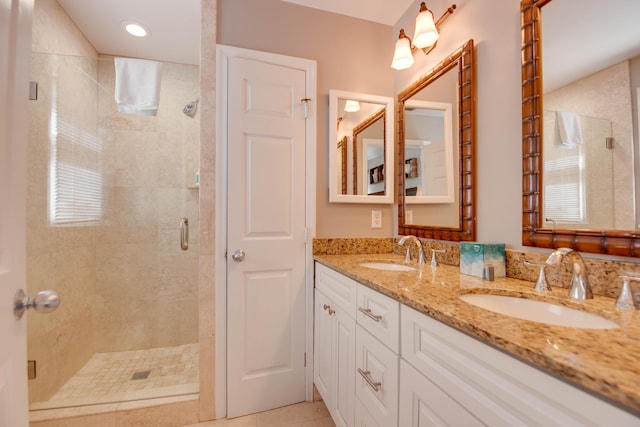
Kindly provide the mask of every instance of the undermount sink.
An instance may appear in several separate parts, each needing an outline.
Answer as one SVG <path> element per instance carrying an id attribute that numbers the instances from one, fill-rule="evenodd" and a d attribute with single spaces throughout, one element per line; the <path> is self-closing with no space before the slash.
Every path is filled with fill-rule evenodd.
<path id="1" fill-rule="evenodd" d="M 358 265 L 368 268 L 380 270 L 395 271 L 413 271 L 417 269 L 415 268 L 404 264 L 400 264 L 389 262 L 369 262 L 365 263 L 362 263 Z"/>
<path id="2" fill-rule="evenodd" d="M 597 315 L 566 307 L 545 302 L 523 298 L 491 294 L 466 294 L 459 297 L 465 302 L 490 311 L 525 320 L 559 326 L 587 329 L 608 329 L 619 328 L 617 324 Z"/>

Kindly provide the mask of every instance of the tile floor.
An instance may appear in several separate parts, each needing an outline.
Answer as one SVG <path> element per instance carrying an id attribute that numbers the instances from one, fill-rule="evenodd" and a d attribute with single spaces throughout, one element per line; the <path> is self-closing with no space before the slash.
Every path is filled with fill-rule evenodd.
<path id="1" fill-rule="evenodd" d="M 97 353 L 71 378 L 65 383 L 61 389 L 46 402 L 38 402 L 31 405 L 30 409 L 38 409 L 118 402 L 194 393 L 198 393 L 198 344 L 188 344 L 183 346 L 164 347 L 141 350 L 107 353 Z"/>
<path id="2" fill-rule="evenodd" d="M 305 402 L 276 409 L 233 419 L 226 419 L 189 425 L 183 427 L 336 427 L 323 401 L 320 400 L 309 403 Z"/>

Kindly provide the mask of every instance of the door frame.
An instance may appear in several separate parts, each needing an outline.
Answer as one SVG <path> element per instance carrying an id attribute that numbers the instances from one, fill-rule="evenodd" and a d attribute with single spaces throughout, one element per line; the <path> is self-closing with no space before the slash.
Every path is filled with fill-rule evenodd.
<path id="1" fill-rule="evenodd" d="M 311 98 L 307 105 L 305 166 L 306 170 L 305 195 L 306 237 L 305 254 L 306 342 L 305 346 L 306 356 L 305 388 L 307 401 L 313 401 L 313 296 L 314 276 L 312 242 L 315 236 L 316 216 L 316 137 L 317 116 L 316 61 L 312 60 L 217 44 L 216 52 L 216 123 L 215 222 L 214 256 L 216 268 L 214 278 L 215 308 L 215 382 L 214 386 L 216 418 L 226 418 L 227 404 L 227 290 L 226 257 L 227 245 L 227 135 L 226 104 L 228 96 L 227 89 L 228 78 L 226 66 L 230 57 L 238 57 L 298 69 L 305 71 L 307 98 Z"/>

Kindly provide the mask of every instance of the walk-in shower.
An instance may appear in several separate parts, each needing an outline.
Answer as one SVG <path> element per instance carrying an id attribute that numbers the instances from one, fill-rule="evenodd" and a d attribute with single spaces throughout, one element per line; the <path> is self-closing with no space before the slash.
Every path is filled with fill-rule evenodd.
<path id="1" fill-rule="evenodd" d="M 143 399 L 198 392 L 198 327 L 199 193 L 193 182 L 199 163 L 199 118 L 189 119 L 180 114 L 180 108 L 199 88 L 199 67 L 165 62 L 158 113 L 155 117 L 118 113 L 114 96 L 114 59 L 33 53 L 30 79 L 38 83 L 38 100 L 31 101 L 28 169 L 27 294 L 47 287 L 58 291 L 62 302 L 58 310 L 42 317 L 28 313 L 28 357 L 36 366 L 36 377 L 28 382 L 31 410 Z M 76 196 L 61 216 L 51 215 L 51 201 L 68 190 Z M 180 250 L 179 219 L 189 218 L 191 240 L 187 251 Z M 71 171 L 63 180 L 52 180 L 54 169 Z"/>

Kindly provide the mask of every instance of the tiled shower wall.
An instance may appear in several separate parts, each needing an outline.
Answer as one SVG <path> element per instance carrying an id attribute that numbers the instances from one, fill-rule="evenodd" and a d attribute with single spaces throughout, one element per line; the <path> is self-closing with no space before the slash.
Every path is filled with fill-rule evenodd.
<path id="1" fill-rule="evenodd" d="M 187 188 L 195 183 L 199 154 L 199 115 L 192 119 L 181 113 L 184 105 L 198 96 L 199 76 L 198 66 L 164 63 L 159 111 L 156 117 L 122 114 L 117 112 L 113 94 L 115 80 L 113 61 L 100 60 L 99 75 L 98 132 L 105 145 L 104 160 L 105 178 L 108 185 L 108 222 L 97 229 L 96 264 L 96 298 L 94 310 L 95 348 L 97 352 L 132 350 L 159 346 L 163 347 L 198 342 L 197 308 L 198 296 L 198 189 Z M 189 250 L 180 250 L 179 225 L 182 217 L 189 219 Z"/>

